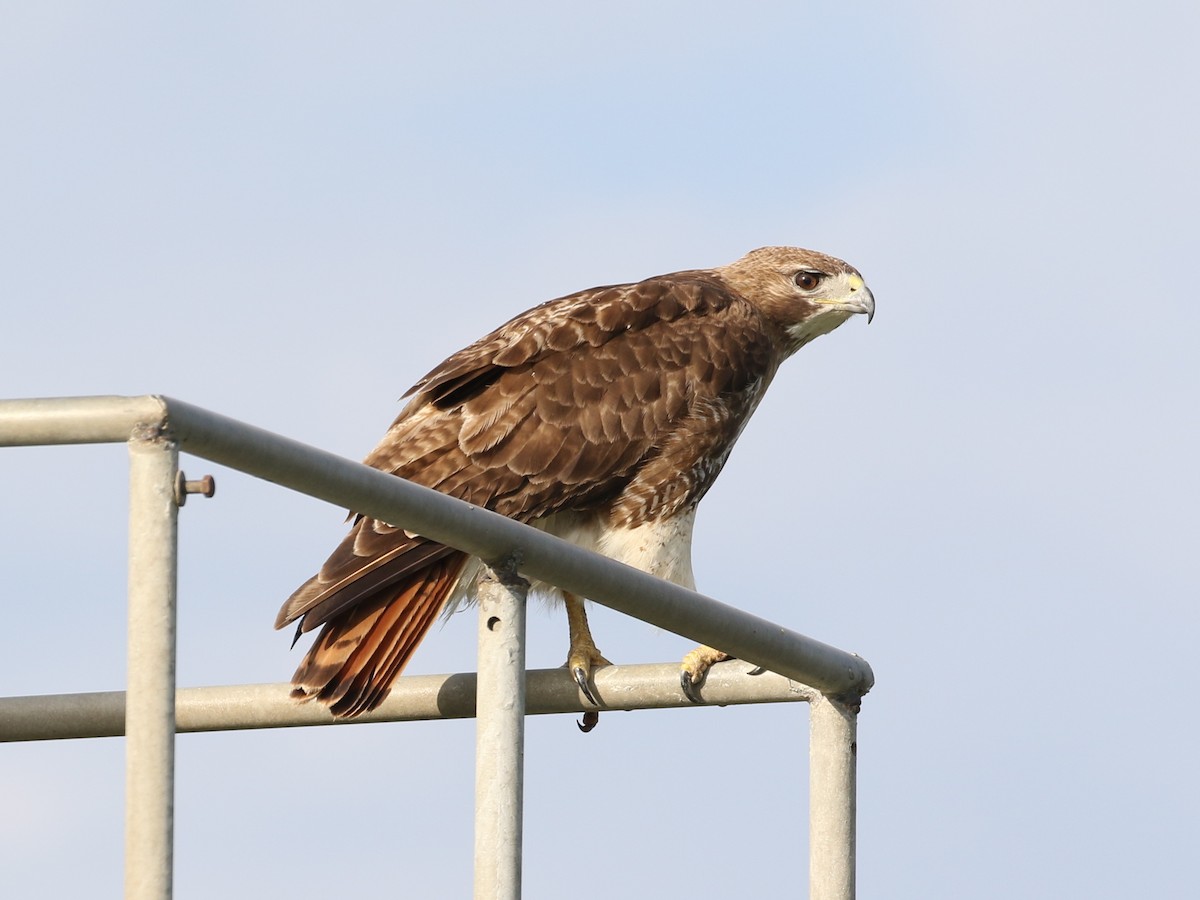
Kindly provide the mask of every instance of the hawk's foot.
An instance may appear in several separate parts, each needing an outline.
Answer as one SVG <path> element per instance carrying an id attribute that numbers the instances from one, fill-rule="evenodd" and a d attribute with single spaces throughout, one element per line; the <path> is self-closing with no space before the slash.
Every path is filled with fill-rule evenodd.
<path id="1" fill-rule="evenodd" d="M 566 665 L 578 687 L 588 701 L 598 708 L 601 704 L 594 693 L 591 682 L 593 669 L 612 664 L 602 655 L 591 641 L 588 634 L 588 639 L 576 641 L 572 643 Z"/>
<path id="2" fill-rule="evenodd" d="M 601 706 L 592 688 L 591 677 L 594 668 L 611 664 L 598 650 L 590 632 L 583 600 L 568 592 L 564 592 L 564 600 L 568 618 L 569 632 L 569 652 L 566 665 L 578 687 L 588 701 L 594 706 Z M 585 731 L 595 726 L 595 716 L 585 717 L 585 724 L 591 724 Z"/>
<path id="3" fill-rule="evenodd" d="M 729 659 L 729 654 L 707 646 L 700 646 L 686 655 L 681 663 L 680 680 L 681 688 L 686 697 L 693 702 L 698 704 L 704 702 L 699 692 L 699 688 L 703 681 L 709 668 L 715 663 Z"/>

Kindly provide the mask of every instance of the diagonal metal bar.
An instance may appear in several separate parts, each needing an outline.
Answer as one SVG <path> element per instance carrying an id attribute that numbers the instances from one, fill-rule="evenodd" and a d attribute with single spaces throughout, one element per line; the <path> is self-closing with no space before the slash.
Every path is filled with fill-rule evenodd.
<path id="1" fill-rule="evenodd" d="M 0 443 L 32 443 L 29 433 L 43 443 L 77 443 L 75 417 L 82 416 L 94 440 L 126 440 L 131 430 L 157 408 L 163 424 L 187 452 L 344 507 L 394 523 L 487 560 L 520 554 L 522 575 L 546 581 L 643 620 L 745 659 L 850 702 L 868 691 L 875 680 L 866 660 L 692 591 L 658 579 L 491 512 L 293 440 L 177 400 L 158 396 L 139 398 L 78 398 L 0 401 Z"/>
<path id="2" fill-rule="evenodd" d="M 709 598 L 590 552 L 499 515 L 373 469 L 179 401 L 167 400 L 167 424 L 186 451 L 409 529 L 488 560 L 519 556 L 523 576 L 538 578 L 668 630 L 720 649 L 838 697 L 856 699 L 874 684 L 870 667 L 863 659 Z"/>

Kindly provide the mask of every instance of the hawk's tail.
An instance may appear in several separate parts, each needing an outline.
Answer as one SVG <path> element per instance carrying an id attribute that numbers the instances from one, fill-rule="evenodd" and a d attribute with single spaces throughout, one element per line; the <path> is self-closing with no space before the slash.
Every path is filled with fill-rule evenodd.
<path id="1" fill-rule="evenodd" d="M 326 622 L 293 676 L 292 697 L 307 701 L 315 700 L 328 706 L 333 716 L 351 718 L 375 709 L 388 695 L 393 684 L 428 631 L 454 589 L 467 557 L 456 552 L 424 568 L 412 578 L 382 591 L 339 613 Z"/>

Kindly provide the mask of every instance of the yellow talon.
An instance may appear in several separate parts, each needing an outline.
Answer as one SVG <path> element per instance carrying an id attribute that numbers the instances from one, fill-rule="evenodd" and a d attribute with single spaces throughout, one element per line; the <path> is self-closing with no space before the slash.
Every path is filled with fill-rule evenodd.
<path id="1" fill-rule="evenodd" d="M 587 700 L 595 706 L 601 705 L 593 690 L 591 683 L 592 673 L 595 668 L 612 664 L 598 650 L 591 635 L 582 600 L 574 595 L 564 592 L 570 635 L 570 647 L 566 665 L 577 685 Z"/>
<path id="2" fill-rule="evenodd" d="M 680 681 L 682 691 L 692 702 L 699 703 L 704 702 L 699 693 L 698 688 L 702 682 L 709 668 L 716 663 L 730 658 L 728 653 L 706 646 L 700 646 L 685 655 L 681 664 Z"/>

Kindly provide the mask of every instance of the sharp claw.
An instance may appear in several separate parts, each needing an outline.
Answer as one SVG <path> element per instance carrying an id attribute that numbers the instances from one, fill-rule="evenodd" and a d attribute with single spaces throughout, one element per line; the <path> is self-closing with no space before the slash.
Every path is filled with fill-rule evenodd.
<path id="1" fill-rule="evenodd" d="M 588 681 L 588 673 L 581 667 L 575 667 L 571 670 L 574 679 L 580 690 L 588 701 L 593 705 L 597 707 L 601 705 L 595 696 Z"/>
<path id="2" fill-rule="evenodd" d="M 697 684 L 693 681 L 690 673 L 686 670 L 682 670 L 680 676 L 680 682 L 682 691 L 687 698 L 694 703 L 701 704 L 704 702 L 697 691 Z"/>
<path id="3" fill-rule="evenodd" d="M 588 733 L 598 725 L 599 715 L 597 711 L 589 711 L 584 713 L 582 721 L 576 721 L 577 726 L 582 733 Z"/>

